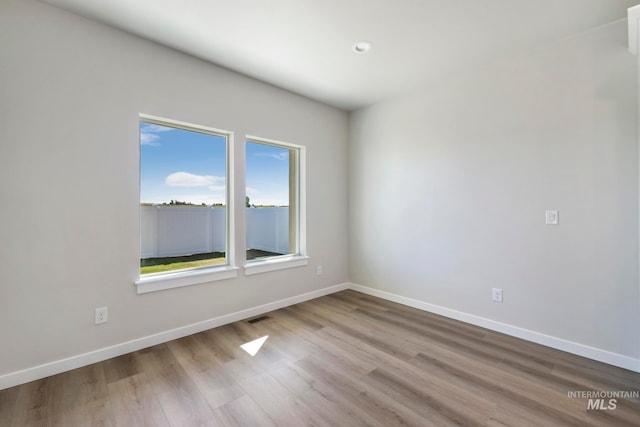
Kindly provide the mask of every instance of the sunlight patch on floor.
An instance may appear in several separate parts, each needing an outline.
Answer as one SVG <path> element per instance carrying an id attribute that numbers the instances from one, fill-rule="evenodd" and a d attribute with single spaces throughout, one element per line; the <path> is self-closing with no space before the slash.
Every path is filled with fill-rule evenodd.
<path id="1" fill-rule="evenodd" d="M 268 335 L 262 337 L 246 343 L 242 345 L 241 346 L 242 349 L 252 356 L 255 356 L 261 348 L 268 338 Z"/>

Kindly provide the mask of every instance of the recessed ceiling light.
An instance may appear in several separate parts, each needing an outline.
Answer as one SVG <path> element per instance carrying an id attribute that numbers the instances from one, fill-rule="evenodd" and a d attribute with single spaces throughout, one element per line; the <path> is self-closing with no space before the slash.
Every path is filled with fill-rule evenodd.
<path id="1" fill-rule="evenodd" d="M 354 44 L 352 48 L 352 50 L 356 53 L 360 54 L 364 54 L 370 51 L 372 44 L 369 42 L 365 41 L 361 41 L 359 42 Z"/>

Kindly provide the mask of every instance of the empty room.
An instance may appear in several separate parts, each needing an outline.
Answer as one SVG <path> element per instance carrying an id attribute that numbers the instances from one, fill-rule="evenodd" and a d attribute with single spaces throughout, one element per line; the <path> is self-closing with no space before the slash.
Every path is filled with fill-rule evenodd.
<path id="1" fill-rule="evenodd" d="M 640 426 L 640 61 L 640 0 L 376 0 L 110 0 L 0 0 L 0 426 Z"/>

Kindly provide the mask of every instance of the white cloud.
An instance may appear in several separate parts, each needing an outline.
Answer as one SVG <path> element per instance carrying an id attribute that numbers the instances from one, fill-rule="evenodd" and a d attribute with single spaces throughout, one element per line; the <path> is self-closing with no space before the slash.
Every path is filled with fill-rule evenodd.
<path id="1" fill-rule="evenodd" d="M 142 130 L 143 132 L 152 133 L 165 132 L 177 130 L 174 128 L 159 125 L 144 123 L 142 126 Z"/>
<path id="2" fill-rule="evenodd" d="M 253 195 L 258 194 L 261 192 L 257 189 L 252 187 L 246 187 L 246 194 L 249 195 Z"/>
<path id="3" fill-rule="evenodd" d="M 168 127 L 158 125 L 150 124 L 143 123 L 141 127 L 140 140 L 141 145 L 156 146 L 161 145 L 156 141 L 161 137 L 156 133 L 172 131 L 176 129 Z"/>
<path id="4" fill-rule="evenodd" d="M 156 146 L 160 145 L 160 144 L 156 142 L 159 138 L 159 136 L 151 133 L 141 133 L 140 136 L 140 141 L 141 145 Z"/>
<path id="5" fill-rule="evenodd" d="M 165 184 L 172 187 L 204 187 L 206 186 L 213 191 L 224 189 L 224 184 L 225 178 L 209 175 L 197 175 L 182 171 L 173 173 L 167 176 L 165 180 Z"/>
<path id="6" fill-rule="evenodd" d="M 268 157 L 273 158 L 279 160 L 284 160 L 288 159 L 288 152 L 284 152 L 280 153 L 256 153 L 255 156 L 260 157 Z"/>
<path id="7" fill-rule="evenodd" d="M 252 205 L 279 206 L 286 206 L 290 203 L 288 202 L 289 198 L 287 193 L 277 192 L 258 192 L 258 194 L 251 195 L 250 199 Z M 250 194 L 247 192 L 248 196 Z"/>

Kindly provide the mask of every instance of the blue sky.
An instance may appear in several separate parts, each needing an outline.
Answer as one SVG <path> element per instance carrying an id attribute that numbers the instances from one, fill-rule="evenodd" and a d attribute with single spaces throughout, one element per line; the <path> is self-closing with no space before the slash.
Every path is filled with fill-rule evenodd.
<path id="1" fill-rule="evenodd" d="M 246 142 L 246 191 L 252 204 L 259 205 L 265 205 L 288 206 L 289 194 L 289 150 L 283 148 L 250 142 Z"/>
<path id="2" fill-rule="evenodd" d="M 225 165 L 226 145 L 223 137 L 182 130 L 158 125 L 141 122 L 140 129 L 141 157 L 141 203 L 168 203 L 171 199 L 199 204 L 204 203 L 208 205 L 225 202 Z M 257 143 L 247 143 L 246 148 L 247 155 L 246 164 L 247 195 L 251 198 L 251 203 L 258 205 L 288 205 L 288 150 Z"/>

